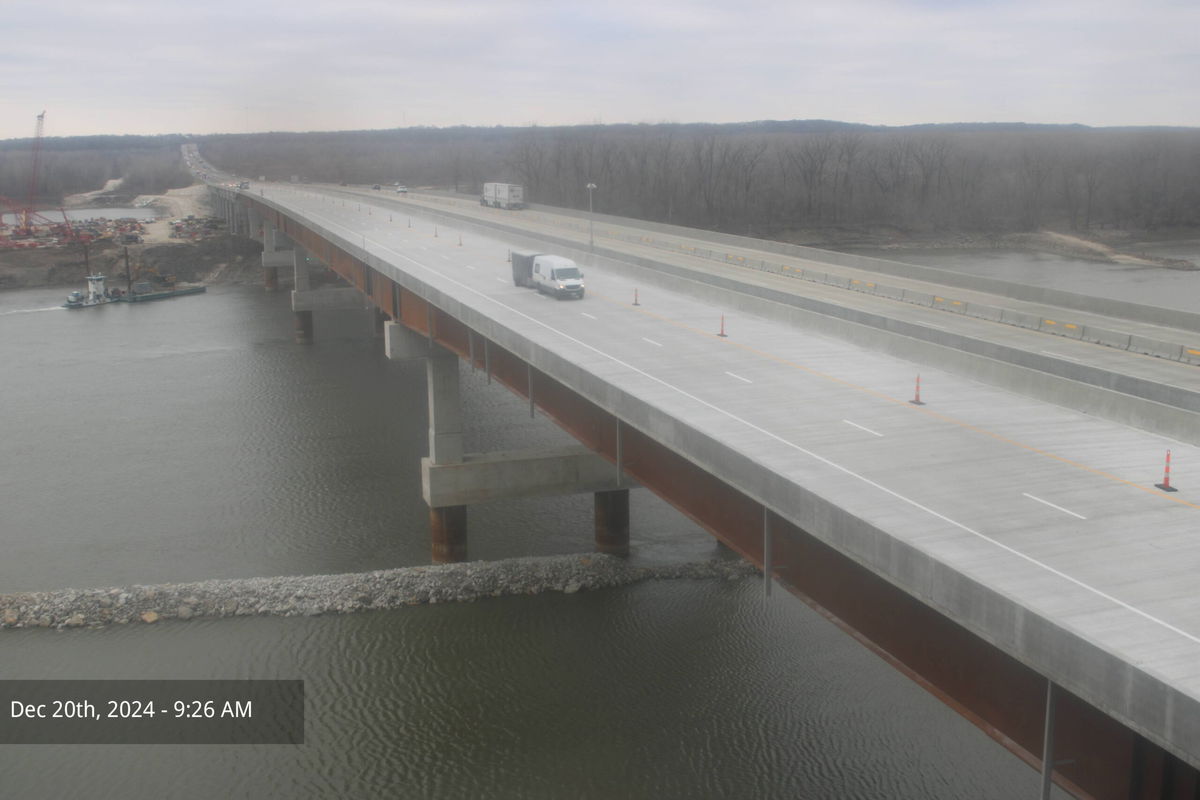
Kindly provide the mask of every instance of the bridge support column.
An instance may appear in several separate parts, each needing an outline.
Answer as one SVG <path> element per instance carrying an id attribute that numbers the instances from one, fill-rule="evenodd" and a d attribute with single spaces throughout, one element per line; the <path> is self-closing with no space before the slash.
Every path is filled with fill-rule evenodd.
<path id="1" fill-rule="evenodd" d="M 307 292 L 310 288 L 310 278 L 307 260 L 307 252 L 297 244 L 293 250 L 294 282 L 295 289 L 293 299 L 298 292 Z M 294 310 L 295 330 L 295 341 L 300 344 L 310 344 L 314 341 L 313 312 L 309 310 Z"/>
<path id="2" fill-rule="evenodd" d="M 264 270 L 264 289 L 268 291 L 277 290 L 279 285 L 279 267 L 294 267 L 294 252 L 290 249 L 286 249 L 288 242 L 287 237 L 271 224 L 264 222 L 262 263 Z"/>
<path id="3" fill-rule="evenodd" d="M 433 561 L 440 563 L 467 559 L 467 505 L 507 498 L 592 492 L 594 496 L 594 534 L 596 551 L 617 555 L 629 554 L 629 478 L 622 479 L 606 459 L 582 445 L 480 454 L 464 454 L 458 356 L 451 351 L 411 331 L 398 322 L 384 322 L 385 353 L 390 360 L 425 359 L 428 385 L 429 457 L 422 459 L 422 494 L 430 509 L 431 545 Z"/>
<path id="4" fill-rule="evenodd" d="M 426 363 L 429 428 L 429 462 L 434 465 L 460 464 L 463 459 L 463 440 L 460 386 L 457 355 L 437 345 L 427 344 Z M 465 504 L 430 506 L 431 536 L 431 556 L 434 563 L 449 563 L 467 560 L 467 509 Z"/>
<path id="5" fill-rule="evenodd" d="M 467 560 L 467 507 L 462 505 L 430 508 L 431 555 L 433 563 L 455 563 Z"/>
<path id="6" fill-rule="evenodd" d="M 256 207 L 252 206 L 247 210 L 248 229 L 247 236 L 252 239 L 260 242 L 264 242 L 264 221 Z"/>
<path id="7" fill-rule="evenodd" d="M 629 552 L 629 489 L 617 489 L 609 491 L 602 491 L 594 493 L 595 551 L 613 555 L 626 556 Z"/>

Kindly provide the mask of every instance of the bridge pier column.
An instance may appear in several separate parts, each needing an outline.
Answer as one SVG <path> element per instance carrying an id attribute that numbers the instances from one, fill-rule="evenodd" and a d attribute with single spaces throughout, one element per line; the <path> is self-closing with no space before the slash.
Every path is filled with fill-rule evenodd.
<path id="1" fill-rule="evenodd" d="M 279 285 L 279 270 L 281 266 L 292 267 L 294 263 L 294 254 L 292 250 L 287 248 L 288 241 L 286 236 L 282 233 L 269 222 L 264 222 L 262 263 L 264 270 L 264 289 L 268 291 L 277 290 Z"/>
<path id="2" fill-rule="evenodd" d="M 623 489 L 594 492 L 595 551 L 607 554 L 625 556 L 629 554 L 629 534 L 630 524 L 629 501 L 629 490 Z"/>
<path id="3" fill-rule="evenodd" d="M 462 505 L 430 508 L 431 555 L 433 563 L 455 563 L 467 560 L 467 507 Z"/>
<path id="4" fill-rule="evenodd" d="M 251 206 L 247 211 L 248 228 L 247 235 L 250 238 L 260 242 L 264 242 L 264 222 L 261 215 L 255 207 Z"/>
<path id="5" fill-rule="evenodd" d="M 430 511 L 431 551 L 435 563 L 467 560 L 467 505 L 500 499 L 591 492 L 594 497 L 594 549 L 601 554 L 628 555 L 630 538 L 629 483 L 618 475 L 610 462 L 585 446 L 557 447 L 482 454 L 464 454 L 459 363 L 457 354 L 390 320 L 384 324 L 385 354 L 392 360 L 426 359 L 429 425 L 429 457 L 422 459 L 422 492 Z"/>
<path id="6" fill-rule="evenodd" d="M 457 464 L 463 462 L 463 441 L 460 385 L 457 355 L 438 345 L 427 345 L 426 364 L 429 428 L 429 462 L 434 465 Z M 467 506 L 459 504 L 430 508 L 431 536 L 431 556 L 434 563 L 453 563 L 467 560 Z"/>
<path id="7" fill-rule="evenodd" d="M 299 245 L 295 245 L 293 251 L 294 282 L 295 292 L 309 291 L 311 283 L 306 250 Z M 301 344 L 311 344 L 314 340 L 313 314 L 311 310 L 294 311 L 295 342 Z"/>

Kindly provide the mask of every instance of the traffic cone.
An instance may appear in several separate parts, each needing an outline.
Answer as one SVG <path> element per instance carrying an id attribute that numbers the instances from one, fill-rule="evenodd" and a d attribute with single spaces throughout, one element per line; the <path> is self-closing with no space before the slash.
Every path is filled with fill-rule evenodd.
<path id="1" fill-rule="evenodd" d="M 920 400 L 920 377 L 919 373 L 916 377 L 915 394 L 914 399 L 909 401 L 911 404 L 919 406 L 926 404 Z"/>
<path id="2" fill-rule="evenodd" d="M 1170 485 L 1170 475 L 1171 451 L 1167 449 L 1164 471 L 1164 477 L 1163 482 L 1155 485 L 1158 488 L 1166 492 L 1176 492 L 1178 490 Z"/>

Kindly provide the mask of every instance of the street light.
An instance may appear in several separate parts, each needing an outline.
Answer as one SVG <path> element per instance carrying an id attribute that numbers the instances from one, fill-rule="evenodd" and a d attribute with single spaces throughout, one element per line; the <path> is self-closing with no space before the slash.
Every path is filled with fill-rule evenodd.
<path id="1" fill-rule="evenodd" d="M 593 212 L 592 191 L 599 187 L 590 181 L 586 186 L 589 198 L 589 249 L 594 249 L 593 221 L 592 216 Z"/>

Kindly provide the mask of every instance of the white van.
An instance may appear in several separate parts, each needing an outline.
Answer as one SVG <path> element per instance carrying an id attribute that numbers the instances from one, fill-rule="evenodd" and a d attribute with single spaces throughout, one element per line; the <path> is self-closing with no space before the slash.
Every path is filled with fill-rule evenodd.
<path id="1" fill-rule="evenodd" d="M 578 266 L 570 259 L 560 256 L 539 254 L 533 258 L 532 281 L 534 286 L 538 291 L 553 295 L 557 298 L 572 297 L 582 299 L 585 293 L 583 275 Z"/>

